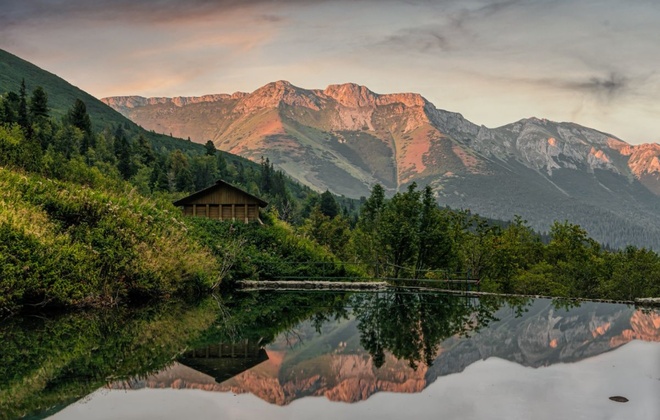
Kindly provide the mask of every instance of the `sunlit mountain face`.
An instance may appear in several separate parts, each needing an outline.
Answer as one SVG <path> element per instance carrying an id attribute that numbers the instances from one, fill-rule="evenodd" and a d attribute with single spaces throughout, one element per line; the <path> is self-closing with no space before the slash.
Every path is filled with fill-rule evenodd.
<path id="1" fill-rule="evenodd" d="M 417 93 L 376 94 L 364 86 L 348 83 L 320 89 L 303 89 L 283 80 L 265 85 L 251 93 L 169 98 L 117 97 L 105 98 L 104 102 L 147 129 L 202 142 L 212 140 L 217 148 L 258 161 L 264 156 L 295 179 L 320 191 L 326 190 L 352 197 L 368 196 L 373 185 L 379 182 L 390 194 L 406 188 L 411 182 L 434 187 L 439 204 L 457 208 L 468 208 L 484 216 L 508 220 L 517 214 L 528 220 L 535 229 L 546 232 L 554 220 L 567 220 L 581 225 L 597 240 L 615 247 L 633 244 L 660 250 L 660 144 L 631 145 L 613 135 L 571 123 L 528 118 L 494 129 L 470 122 L 457 113 L 439 109 Z"/>
<path id="2" fill-rule="evenodd" d="M 113 383 L 109 387 L 127 389 L 156 388 L 196 389 L 215 392 L 250 393 L 271 404 L 284 405 L 308 396 L 322 396 L 332 401 L 353 402 L 362 401 L 379 392 L 419 393 L 442 376 L 461 373 L 473 363 L 491 358 L 504 359 L 526 367 L 540 368 L 559 363 L 575 363 L 611 351 L 633 340 L 660 342 L 660 314 L 656 311 L 643 310 L 617 304 L 586 303 L 571 307 L 547 300 L 522 300 L 515 302 L 460 300 L 445 297 L 390 293 L 354 296 L 350 310 L 344 317 L 304 321 L 280 334 L 268 345 L 254 338 L 227 344 L 212 344 L 190 351 L 171 366 L 145 378 Z"/>

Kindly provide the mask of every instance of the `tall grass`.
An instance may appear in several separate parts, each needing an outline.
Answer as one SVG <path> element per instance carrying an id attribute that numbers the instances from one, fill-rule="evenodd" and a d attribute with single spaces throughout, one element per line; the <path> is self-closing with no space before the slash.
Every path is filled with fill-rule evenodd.
<path id="1" fill-rule="evenodd" d="M 132 300 L 166 297 L 172 294 L 204 290 L 210 286 L 217 270 L 217 263 L 214 257 L 188 233 L 188 228 L 177 210 L 168 201 L 148 199 L 127 188 L 122 191 L 112 191 L 93 189 L 74 183 L 53 180 L 0 168 L 0 311 L 12 311 L 23 305 L 104 306 Z"/>

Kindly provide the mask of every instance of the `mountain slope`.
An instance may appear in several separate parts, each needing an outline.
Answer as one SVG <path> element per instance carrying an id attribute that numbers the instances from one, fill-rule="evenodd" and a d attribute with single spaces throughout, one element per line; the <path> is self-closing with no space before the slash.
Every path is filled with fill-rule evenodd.
<path id="1" fill-rule="evenodd" d="M 296 179 L 319 190 L 328 189 L 336 193 L 354 197 L 368 195 L 371 185 L 379 183 L 392 193 L 414 182 L 435 186 L 440 204 L 458 208 L 468 208 L 487 217 L 509 219 L 515 214 L 523 215 L 537 230 L 547 230 L 554 220 L 567 220 L 584 226 L 596 240 L 615 246 L 633 244 L 660 249 L 660 144 L 632 146 L 611 135 L 571 123 L 560 123 L 531 118 L 493 129 L 471 123 L 458 114 L 438 109 L 420 95 L 411 93 L 379 95 L 362 86 L 352 84 L 332 85 L 323 90 L 302 89 L 282 80 L 263 86 L 250 94 L 212 95 L 196 98 L 157 98 L 123 97 L 107 98 L 103 101 L 138 123 L 156 131 L 169 132 L 201 142 L 212 139 L 218 148 L 256 160 L 265 156 Z"/>

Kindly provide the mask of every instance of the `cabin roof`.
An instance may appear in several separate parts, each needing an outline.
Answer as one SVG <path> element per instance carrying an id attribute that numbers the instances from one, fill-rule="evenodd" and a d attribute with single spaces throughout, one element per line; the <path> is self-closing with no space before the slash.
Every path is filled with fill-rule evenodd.
<path id="1" fill-rule="evenodd" d="M 215 190 L 219 187 L 224 186 L 238 191 L 243 194 L 248 196 L 256 200 L 260 207 L 266 207 L 269 203 L 252 194 L 221 179 L 217 180 L 215 184 L 211 186 L 196 192 L 190 195 L 173 202 L 174 206 L 181 206 L 187 204 L 191 201 L 204 196 L 210 193 Z"/>

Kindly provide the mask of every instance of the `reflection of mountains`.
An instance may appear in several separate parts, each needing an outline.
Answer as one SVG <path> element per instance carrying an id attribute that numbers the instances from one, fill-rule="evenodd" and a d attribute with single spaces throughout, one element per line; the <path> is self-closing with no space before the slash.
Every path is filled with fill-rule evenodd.
<path id="1" fill-rule="evenodd" d="M 530 305 L 527 312 L 521 317 L 517 318 L 506 309 L 501 310 L 495 315 L 500 319 L 469 339 L 449 338 L 441 346 L 452 349 L 440 353 L 427 375 L 428 382 L 432 382 L 439 376 L 462 371 L 465 367 L 478 360 L 493 357 L 497 357 L 515 362 L 524 366 L 539 367 L 559 363 L 577 362 L 583 359 L 601 354 L 625 344 L 634 339 L 649 341 L 660 342 L 660 314 L 656 312 L 643 312 L 624 305 L 587 302 L 578 307 L 567 310 L 554 308 L 548 300 L 537 300 Z"/>
<path id="2" fill-rule="evenodd" d="M 376 368 L 371 357 L 360 344 L 358 322 L 354 319 L 324 324 L 320 335 L 316 333 L 310 322 L 303 323 L 294 331 L 282 335 L 266 349 L 269 359 L 219 384 L 210 377 L 179 363 L 132 386 L 189 388 L 240 393 L 251 393 L 271 403 L 284 405 L 304 396 L 322 396 L 335 401 L 353 402 L 362 400 L 379 391 L 402 392 L 419 392 L 439 376 L 460 372 L 474 362 L 491 357 L 497 357 L 513 361 L 525 366 L 538 367 L 561 362 L 574 362 L 603 353 L 635 339 L 660 342 L 660 315 L 656 312 L 645 313 L 623 305 L 586 303 L 579 307 L 567 310 L 557 309 L 547 300 L 537 300 L 530 304 L 522 315 L 516 318 L 516 310 L 506 307 L 495 313 L 497 319 L 468 338 L 454 336 L 442 342 L 432 366 L 420 364 L 415 371 L 406 360 L 398 360 L 387 351 L 381 368 Z"/>

